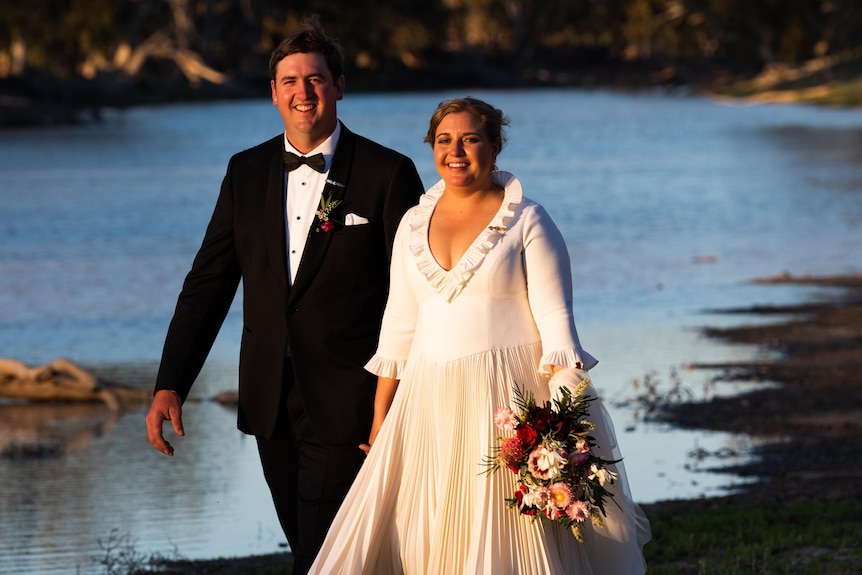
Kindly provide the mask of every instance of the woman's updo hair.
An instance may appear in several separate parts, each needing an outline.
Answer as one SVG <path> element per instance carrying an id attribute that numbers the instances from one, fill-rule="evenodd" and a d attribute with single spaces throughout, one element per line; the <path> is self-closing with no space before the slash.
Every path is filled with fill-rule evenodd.
<path id="1" fill-rule="evenodd" d="M 502 127 L 509 125 L 509 118 L 504 115 L 502 111 L 481 100 L 470 97 L 446 99 L 440 103 L 430 118 L 429 128 L 424 140 L 433 147 L 437 129 L 444 117 L 452 113 L 467 112 L 478 118 L 490 141 L 497 144 L 501 151 L 506 141 L 506 137 Z"/>

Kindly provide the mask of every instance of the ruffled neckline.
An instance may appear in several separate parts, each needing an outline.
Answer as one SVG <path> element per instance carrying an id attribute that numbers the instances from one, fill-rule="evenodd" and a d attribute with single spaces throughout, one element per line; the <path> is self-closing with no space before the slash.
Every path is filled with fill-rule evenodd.
<path id="1" fill-rule="evenodd" d="M 471 245 L 452 269 L 447 270 L 440 265 L 432 254 L 428 240 L 428 231 L 432 214 L 445 187 L 445 182 L 441 180 L 420 197 L 420 201 L 411 213 L 409 246 L 419 269 L 429 283 L 445 300 L 450 302 L 462 292 L 491 249 L 497 244 L 508 229 L 509 224 L 513 219 L 517 208 L 523 200 L 521 183 L 511 173 L 499 171 L 493 174 L 494 183 L 504 188 L 504 195 L 500 208 L 484 230 L 478 235 Z"/>

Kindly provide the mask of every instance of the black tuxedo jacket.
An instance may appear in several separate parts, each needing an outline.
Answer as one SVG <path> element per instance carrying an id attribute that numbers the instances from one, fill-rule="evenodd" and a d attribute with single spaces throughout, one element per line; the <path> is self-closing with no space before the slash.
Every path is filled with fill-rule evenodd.
<path id="1" fill-rule="evenodd" d="M 343 126 L 323 194 L 342 201 L 331 214 L 335 229 L 325 232 L 315 217 L 293 285 L 289 285 L 287 271 L 283 163 L 283 134 L 231 157 L 207 232 L 183 285 L 166 338 L 155 389 L 175 390 L 184 400 L 201 369 L 242 280 L 244 321 L 240 353 L 238 426 L 243 432 L 271 438 L 281 402 L 285 350 L 289 347 L 296 379 L 310 421 L 317 435 L 332 443 L 367 442 L 377 379 L 362 368 L 375 351 L 389 284 L 389 258 L 396 228 L 404 212 L 417 201 L 424 189 L 413 162 L 407 157 L 353 133 Z M 368 224 L 343 226 L 344 216 L 351 213 L 367 218 Z"/>

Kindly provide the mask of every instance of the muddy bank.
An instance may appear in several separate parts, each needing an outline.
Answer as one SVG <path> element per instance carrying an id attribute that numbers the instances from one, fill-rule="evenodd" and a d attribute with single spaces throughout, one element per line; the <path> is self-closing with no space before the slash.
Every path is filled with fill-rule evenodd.
<path id="1" fill-rule="evenodd" d="M 862 496 L 862 275 L 833 277 L 800 277 L 784 276 L 758 281 L 762 283 L 786 283 L 823 286 L 819 299 L 801 305 L 758 307 L 724 310 L 727 314 L 742 313 L 775 318 L 767 324 L 704 329 L 705 335 L 720 341 L 758 345 L 769 359 L 750 363 L 703 364 L 692 367 L 719 369 L 718 385 L 733 385 L 733 381 L 764 382 L 763 388 L 730 397 L 715 398 L 705 402 L 683 403 L 666 406 L 657 418 L 684 428 L 717 430 L 750 435 L 757 440 L 752 462 L 722 469 L 758 481 L 730 499 L 782 503 L 805 498 Z"/>

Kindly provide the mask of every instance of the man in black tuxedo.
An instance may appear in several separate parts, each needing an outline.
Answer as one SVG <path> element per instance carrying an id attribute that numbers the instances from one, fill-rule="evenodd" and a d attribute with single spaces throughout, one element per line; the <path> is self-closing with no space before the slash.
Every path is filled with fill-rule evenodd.
<path id="1" fill-rule="evenodd" d="M 417 201 L 424 189 L 412 160 L 350 131 L 337 119 L 336 102 L 344 96 L 343 55 L 338 42 L 326 35 L 315 16 L 274 50 L 270 62 L 272 100 L 284 121 L 285 133 L 231 157 L 205 237 L 184 283 L 166 338 L 153 401 L 147 416 L 148 439 L 156 449 L 170 456 L 174 450 L 161 433 L 164 420 L 170 420 L 176 433 L 183 436 L 182 405 L 202 367 L 242 280 L 244 321 L 239 362 L 238 429 L 256 437 L 263 469 L 280 521 L 294 555 L 296 573 L 306 573 L 341 502 L 365 457 L 359 446 L 368 442 L 377 379 L 362 367 L 374 353 L 388 289 L 389 257 L 396 228 L 404 212 Z"/>

